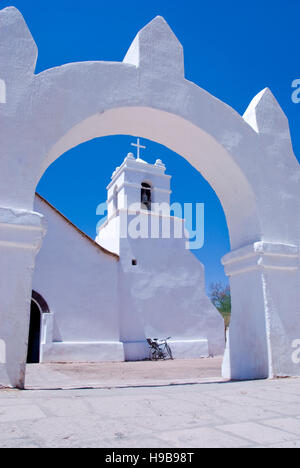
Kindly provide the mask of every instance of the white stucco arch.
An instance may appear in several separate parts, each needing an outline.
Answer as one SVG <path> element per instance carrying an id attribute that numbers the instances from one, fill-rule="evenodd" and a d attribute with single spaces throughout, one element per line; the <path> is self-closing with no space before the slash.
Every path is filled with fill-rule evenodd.
<path id="1" fill-rule="evenodd" d="M 138 135 L 161 144 L 181 155 L 203 175 L 218 195 L 224 209 L 229 227 L 231 241 L 233 248 L 237 248 L 253 240 L 254 241 L 260 239 L 260 226 L 254 194 L 249 183 L 238 166 L 225 149 L 210 136 L 191 123 L 175 115 L 157 109 L 140 107 L 123 107 L 110 110 L 98 115 L 94 115 L 74 127 L 53 146 L 44 161 L 40 173 L 40 177 L 52 163 L 64 153 L 80 144 L 95 138 L 111 135 Z M 234 195 L 238 193 L 238 198 Z M 210 159 L 208 164 L 208 155 Z"/>
<path id="2" fill-rule="evenodd" d="M 266 89 L 255 97 L 243 117 L 228 106 L 184 78 L 183 48 L 164 20 L 158 16 L 138 34 L 122 63 L 104 62 L 90 62 L 70 64 L 34 75 L 37 48 L 20 13 L 14 7 L 0 11 L 0 39 L 3 44 L 0 54 L 0 63 L 6 63 L 6 81 L 11 91 L 6 104 L 0 107 L 2 145 L 0 163 L 0 228 L 3 268 L 13 261 L 17 272 L 10 278 L 9 287 L 0 290 L 3 312 L 4 333 L 10 361 L 7 369 L 11 385 L 22 386 L 24 378 L 24 349 L 26 342 L 24 331 L 28 324 L 28 307 L 34 257 L 41 243 L 44 230 L 42 216 L 32 211 L 35 187 L 49 165 L 68 150 L 84 142 L 101 136 L 121 134 L 137 135 L 161 143 L 186 158 L 206 179 L 217 193 L 225 212 L 230 234 L 232 252 L 222 260 L 230 279 L 233 298 L 233 315 L 229 348 L 226 355 L 224 371 L 234 378 L 263 378 L 279 374 L 299 375 L 300 371 L 290 359 L 290 342 L 297 338 L 300 328 L 294 310 L 298 304 L 300 224 L 294 217 L 300 207 L 299 191 L 300 179 L 299 165 L 293 153 L 287 119 L 270 91 Z M 11 338 L 17 334 L 24 345 L 16 349 Z M 11 302 L 21 281 L 22 286 L 15 301 Z M 282 294 L 278 296 L 278 290 L 284 283 Z M 11 316 L 19 316 L 15 324 Z"/>

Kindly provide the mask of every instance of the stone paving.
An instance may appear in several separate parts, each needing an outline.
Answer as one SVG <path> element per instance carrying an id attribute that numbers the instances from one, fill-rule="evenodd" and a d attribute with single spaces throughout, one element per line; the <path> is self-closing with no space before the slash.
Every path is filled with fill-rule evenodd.
<path id="1" fill-rule="evenodd" d="M 121 387 L 62 390 L 0 390 L 0 447 L 43 447 L 66 447 L 145 448 L 222 448 L 271 447 L 282 448 L 291 447 L 300 448 L 300 379 L 283 379 L 247 382 L 208 382 L 155 385 L 146 386 Z"/>

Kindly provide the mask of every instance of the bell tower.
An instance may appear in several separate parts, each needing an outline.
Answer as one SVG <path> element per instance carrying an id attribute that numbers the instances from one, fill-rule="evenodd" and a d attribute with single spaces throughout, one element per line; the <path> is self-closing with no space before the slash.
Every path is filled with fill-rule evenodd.
<path id="1" fill-rule="evenodd" d="M 137 159 L 133 153 L 128 153 L 121 166 L 117 167 L 112 175 L 110 183 L 107 188 L 107 220 L 99 229 L 96 239 L 97 243 L 109 250 L 120 255 L 120 237 L 126 237 L 127 226 L 133 215 L 140 213 L 149 217 L 157 216 L 157 206 L 163 206 L 164 216 L 170 216 L 170 198 L 171 192 L 170 188 L 171 176 L 166 174 L 166 167 L 160 159 L 156 160 L 155 164 L 150 164 L 140 158 L 140 150 L 146 148 L 140 144 L 140 139 L 135 143 L 131 144 L 137 148 Z"/>

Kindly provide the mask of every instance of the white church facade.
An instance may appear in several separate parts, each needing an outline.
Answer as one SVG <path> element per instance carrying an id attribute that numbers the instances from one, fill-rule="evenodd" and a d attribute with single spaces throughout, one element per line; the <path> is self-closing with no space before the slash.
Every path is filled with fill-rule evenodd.
<path id="1" fill-rule="evenodd" d="M 165 20 L 159 15 L 139 31 L 121 62 L 102 61 L 98 60 L 68 64 L 36 73 L 38 48 L 22 15 L 15 7 L 0 10 L 1 63 L 0 108 L 1 121 L 0 220 L 1 273 L 0 292 L 0 385 L 24 389 L 30 306 L 33 286 L 35 307 L 50 311 L 43 314 L 42 353 L 45 359 L 73 359 L 80 348 L 88 354 L 92 346 L 98 348 L 93 357 L 103 358 L 105 348 L 116 347 L 124 358 L 136 352 L 146 335 L 171 335 L 178 349 L 187 350 L 190 343 L 206 343 L 211 350 L 210 330 L 216 330 L 219 319 L 204 293 L 203 267 L 187 251 L 179 249 L 180 240 L 175 238 L 176 251 L 157 242 L 157 257 L 161 254 L 154 274 L 154 255 L 146 251 L 144 239 L 121 241 L 118 257 L 107 254 L 53 213 L 47 236 L 45 218 L 34 205 L 36 186 L 48 167 L 68 151 L 85 142 L 111 135 L 138 135 L 163 145 L 181 156 L 203 176 L 218 196 L 225 213 L 230 239 L 230 251 L 221 259 L 230 282 L 232 300 L 232 316 L 223 367 L 223 377 L 244 380 L 300 375 L 298 358 L 300 283 L 299 253 L 300 167 L 294 153 L 288 119 L 270 89 L 265 88 L 254 97 L 243 115 L 186 78 L 183 47 Z M 55 223 L 66 235 L 63 247 L 51 243 L 57 238 Z M 60 254 L 60 271 L 45 260 Z M 104 243 L 116 217 L 110 221 L 100 240 Z M 143 186 L 147 205 L 149 187 Z M 44 202 L 43 206 L 50 218 L 50 207 Z M 110 360 L 114 353 L 108 350 Z M 54 285 L 50 287 L 50 275 Z"/>
<path id="2" fill-rule="evenodd" d="M 88 362 L 142 360 L 149 356 L 147 338 L 163 338 L 171 336 L 169 343 L 175 358 L 196 358 L 223 354 L 225 345 L 223 320 L 206 295 L 205 288 L 204 267 L 186 247 L 184 220 L 170 215 L 171 176 L 166 174 L 166 166 L 158 159 L 155 164 L 149 164 L 141 159 L 136 158 L 130 152 L 120 167 L 116 169 L 107 188 L 107 219 L 99 228 L 95 241 L 88 237 L 38 194 L 35 199 L 35 210 L 45 216 L 48 226 L 43 245 L 37 257 L 33 283 L 28 362 Z M 157 212 L 156 206 L 163 207 L 163 211 Z"/>

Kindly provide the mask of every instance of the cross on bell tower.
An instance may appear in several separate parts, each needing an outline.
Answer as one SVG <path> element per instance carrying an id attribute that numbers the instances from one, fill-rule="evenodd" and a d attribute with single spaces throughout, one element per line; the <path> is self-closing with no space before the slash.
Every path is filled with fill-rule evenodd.
<path id="1" fill-rule="evenodd" d="M 103 247 L 120 255 L 121 244 L 124 247 L 126 239 L 131 242 L 128 236 L 129 228 L 134 217 L 141 215 L 143 220 L 147 217 L 148 227 L 155 226 L 156 232 L 161 232 L 162 224 L 158 225 L 154 223 L 162 223 L 162 219 L 171 214 L 168 208 L 170 205 L 170 196 L 171 192 L 170 187 L 171 176 L 166 174 L 166 168 L 162 161 L 158 158 L 154 164 L 148 163 L 140 158 L 140 150 L 147 148 L 141 144 L 140 138 L 137 138 L 137 143 L 131 143 L 137 150 L 137 160 L 133 153 L 128 153 L 123 162 L 112 174 L 111 181 L 107 187 L 107 221 L 102 224 L 99 228 L 96 242 Z M 163 216 L 156 212 L 156 207 L 163 206 Z M 182 226 L 182 220 L 180 222 Z"/>
<path id="2" fill-rule="evenodd" d="M 137 138 L 137 143 L 131 143 L 131 146 L 133 146 L 137 148 L 137 158 L 139 161 L 140 157 L 140 149 L 146 149 L 146 146 L 141 145 L 140 142 L 140 138 Z"/>

